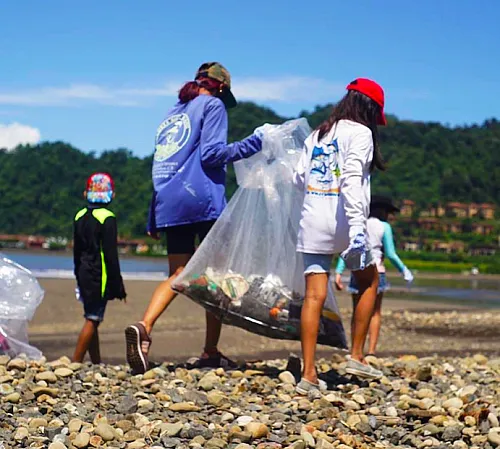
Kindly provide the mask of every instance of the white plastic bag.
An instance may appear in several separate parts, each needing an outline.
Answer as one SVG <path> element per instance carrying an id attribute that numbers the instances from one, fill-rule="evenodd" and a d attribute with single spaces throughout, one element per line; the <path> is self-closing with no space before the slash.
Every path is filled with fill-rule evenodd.
<path id="1" fill-rule="evenodd" d="M 44 292 L 37 280 L 30 271 L 0 254 L 0 353 L 7 354 L 12 357 L 23 354 L 32 359 L 38 359 L 42 357 L 42 353 L 36 348 L 30 345 L 28 341 L 27 323 L 32 319 L 37 308 L 43 299 Z"/>
<path id="2" fill-rule="evenodd" d="M 184 294 L 215 314 L 227 324 L 238 326 L 255 333 L 278 339 L 300 339 L 300 314 L 305 290 L 302 257 L 296 250 L 298 228 L 303 200 L 303 192 L 292 184 L 293 173 L 303 148 L 304 141 L 311 131 L 306 119 L 290 120 L 282 125 L 269 125 L 264 129 L 263 150 L 250 158 L 234 164 L 239 187 L 223 213 L 173 286 L 174 290 Z M 346 348 L 346 338 L 331 285 L 329 295 L 322 315 L 318 343 L 342 348 Z"/>

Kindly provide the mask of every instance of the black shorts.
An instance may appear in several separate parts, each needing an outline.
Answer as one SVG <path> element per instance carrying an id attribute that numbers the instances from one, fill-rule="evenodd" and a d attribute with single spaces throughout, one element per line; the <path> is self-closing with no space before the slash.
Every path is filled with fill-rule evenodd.
<path id="1" fill-rule="evenodd" d="M 200 243 L 202 242 L 211 229 L 215 222 L 215 220 L 207 221 L 169 227 L 164 229 L 166 236 L 168 254 L 195 254 L 196 237 L 198 237 Z"/>

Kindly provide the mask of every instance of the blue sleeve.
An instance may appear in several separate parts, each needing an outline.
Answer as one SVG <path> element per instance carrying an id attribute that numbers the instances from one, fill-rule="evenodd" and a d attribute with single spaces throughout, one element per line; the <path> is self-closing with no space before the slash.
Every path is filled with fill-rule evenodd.
<path id="1" fill-rule="evenodd" d="M 345 269 L 346 265 L 342 257 L 339 257 L 338 260 L 335 272 L 338 274 L 342 274 Z"/>
<path id="2" fill-rule="evenodd" d="M 253 135 L 242 141 L 227 145 L 228 123 L 227 113 L 221 100 L 208 103 L 206 110 L 200 138 L 201 159 L 203 167 L 212 168 L 223 166 L 228 163 L 233 162 L 250 157 L 262 149 L 262 141 L 258 136 Z"/>
<path id="3" fill-rule="evenodd" d="M 404 272 L 405 266 L 399 257 L 396 253 L 392 229 L 389 223 L 384 222 L 384 229 L 383 242 L 384 254 L 386 258 L 390 260 L 393 265 L 401 272 Z"/>

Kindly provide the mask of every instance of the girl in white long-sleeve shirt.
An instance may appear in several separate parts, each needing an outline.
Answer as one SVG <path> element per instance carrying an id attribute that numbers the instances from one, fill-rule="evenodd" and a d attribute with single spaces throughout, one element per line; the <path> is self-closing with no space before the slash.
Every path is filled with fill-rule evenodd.
<path id="1" fill-rule="evenodd" d="M 366 240 L 366 223 L 369 215 L 370 197 L 370 174 L 374 168 L 384 169 L 378 145 L 377 125 L 385 125 L 384 106 L 384 92 L 377 83 L 366 79 L 357 79 L 347 86 L 348 93 L 334 108 L 330 117 L 315 131 L 308 138 L 295 174 L 295 183 L 304 189 L 305 196 L 299 230 L 297 250 L 304 255 L 306 292 L 301 319 L 301 336 L 304 365 L 302 379 L 297 388 L 298 393 L 307 394 L 310 390 L 326 388 L 325 384 L 318 380 L 315 364 L 315 354 L 320 316 L 327 295 L 330 270 L 334 254 L 341 253 L 349 268 L 354 271 L 360 290 L 360 299 L 354 313 L 354 328 L 351 353 L 346 372 L 363 377 L 378 378 L 383 374 L 369 366 L 364 359 L 363 349 L 377 293 L 378 277 L 376 269 L 371 263 L 371 257 Z"/>

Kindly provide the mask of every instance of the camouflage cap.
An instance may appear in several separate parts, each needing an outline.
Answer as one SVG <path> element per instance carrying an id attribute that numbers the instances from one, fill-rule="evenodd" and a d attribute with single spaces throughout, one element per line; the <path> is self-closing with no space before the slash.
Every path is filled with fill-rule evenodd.
<path id="1" fill-rule="evenodd" d="M 230 108 L 236 106 L 237 102 L 231 90 L 231 78 L 229 73 L 227 69 L 218 62 L 209 62 L 201 65 L 198 70 L 196 74 L 195 79 L 206 78 L 210 78 L 220 82 L 224 85 L 225 89 L 221 93 L 220 97 L 227 107 Z"/>
<path id="2" fill-rule="evenodd" d="M 231 80 L 229 72 L 220 63 L 214 62 L 209 62 L 201 65 L 197 71 L 195 79 L 203 78 L 207 77 L 219 81 L 224 84 L 229 88 L 231 88 Z"/>

